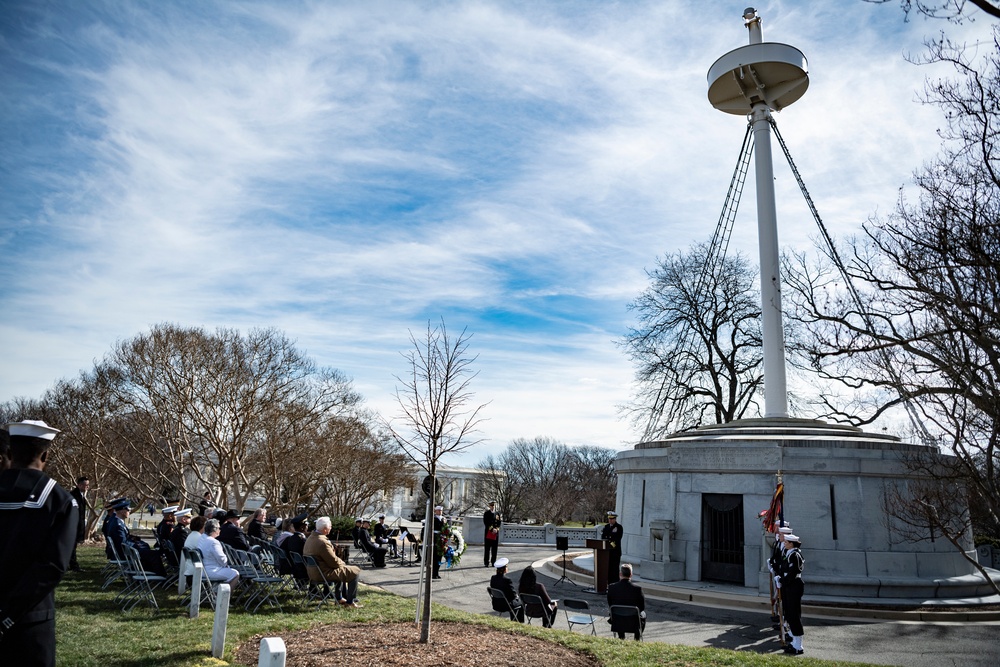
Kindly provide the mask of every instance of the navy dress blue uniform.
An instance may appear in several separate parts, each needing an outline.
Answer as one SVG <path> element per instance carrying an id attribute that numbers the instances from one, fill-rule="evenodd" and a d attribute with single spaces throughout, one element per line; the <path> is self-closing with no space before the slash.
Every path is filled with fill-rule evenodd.
<path id="1" fill-rule="evenodd" d="M 788 625 L 792 640 L 791 644 L 785 647 L 786 652 L 797 654 L 803 654 L 802 644 L 804 632 L 801 616 L 801 603 L 804 592 L 804 584 L 802 578 L 802 573 L 804 566 L 804 561 L 797 536 L 791 535 L 786 538 L 792 544 L 792 548 L 788 549 L 785 555 L 784 563 L 779 576 L 781 592 L 782 606 L 785 620 Z"/>
<path id="2" fill-rule="evenodd" d="M 444 552 L 440 552 L 440 536 L 444 529 L 444 520 L 440 515 L 435 514 L 433 520 L 434 542 L 432 556 L 433 560 L 432 567 L 432 579 L 440 579 L 439 569 L 440 569 L 441 560 L 444 556 Z M 435 508 L 436 512 L 441 508 Z"/>
<path id="3" fill-rule="evenodd" d="M 67 570 L 77 535 L 78 509 L 72 496 L 39 469 L 14 467 L 0 472 L 0 533 L 4 538 L 0 546 L 0 630 L 0 660 L 5 664 L 27 667 L 55 665 L 55 613 L 54 590 Z M 18 446 L 15 425 L 11 423 L 11 452 Z"/>
<path id="4" fill-rule="evenodd" d="M 70 493 L 76 502 L 78 510 L 78 525 L 74 548 L 70 560 L 70 570 L 79 571 L 80 567 L 77 560 L 76 545 L 85 541 L 86 535 L 86 513 L 88 506 L 84 493 L 79 487 L 79 481 L 78 485 L 73 488 Z"/>
<path id="5" fill-rule="evenodd" d="M 367 526 L 371 523 L 365 520 L 359 533 L 359 543 L 362 550 L 371 555 L 374 568 L 382 568 L 386 567 L 385 561 L 388 550 L 374 543 L 369 533 Z"/>
<path id="6" fill-rule="evenodd" d="M 501 525 L 500 515 L 493 511 L 494 503 L 490 503 L 490 509 L 487 509 L 483 516 L 484 530 L 484 566 L 494 566 L 497 556 L 499 540 L 499 532 Z"/>
<path id="7" fill-rule="evenodd" d="M 613 513 L 608 513 L 609 523 L 602 528 L 601 539 L 608 541 L 608 584 L 619 581 L 620 566 L 622 551 L 623 527 L 617 521 L 617 515 Z"/>
<path id="8" fill-rule="evenodd" d="M 511 579 L 506 576 L 506 568 L 509 561 L 505 557 L 497 560 L 497 572 L 491 578 L 490 583 L 490 587 L 502 592 L 510 605 L 511 609 L 505 608 L 499 600 L 492 599 L 492 606 L 495 611 L 504 611 L 509 613 L 511 620 L 524 623 L 524 611 L 522 603 L 518 596 L 517 592 Z"/>

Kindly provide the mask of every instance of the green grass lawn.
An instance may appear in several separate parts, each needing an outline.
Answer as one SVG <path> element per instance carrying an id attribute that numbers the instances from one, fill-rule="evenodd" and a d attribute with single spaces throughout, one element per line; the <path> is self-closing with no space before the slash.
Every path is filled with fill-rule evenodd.
<path id="1" fill-rule="evenodd" d="M 188 619 L 186 608 L 179 607 L 176 591 L 157 593 L 162 608 L 156 613 L 142 606 L 124 614 L 112 601 L 120 587 L 116 584 L 101 592 L 98 572 L 106 561 L 102 549 L 82 547 L 78 554 L 85 573 L 68 575 L 56 591 L 58 665 L 69 667 L 166 667 L 231 665 L 233 647 L 253 636 L 344 622 L 413 622 L 414 601 L 363 587 L 363 609 L 305 610 L 297 605 L 286 606 L 283 612 L 262 608 L 257 614 L 247 614 L 240 606 L 231 608 L 227 633 L 225 661 L 211 658 L 212 611 L 205 608 L 198 619 Z M 625 642 L 533 626 L 513 624 L 497 617 L 473 614 L 435 605 L 432 618 L 441 621 L 455 621 L 513 631 L 552 641 L 589 653 L 606 666 L 661 665 L 673 667 L 722 666 L 776 667 L 794 665 L 858 665 L 862 663 L 838 663 L 803 657 L 792 657 L 654 643 Z"/>

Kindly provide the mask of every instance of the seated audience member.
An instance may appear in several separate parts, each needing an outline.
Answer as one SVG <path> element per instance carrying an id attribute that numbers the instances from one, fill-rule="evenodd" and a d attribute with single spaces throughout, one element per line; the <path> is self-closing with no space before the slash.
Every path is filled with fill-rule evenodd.
<path id="1" fill-rule="evenodd" d="M 373 566 L 377 568 L 382 568 L 386 567 L 385 559 L 387 553 L 387 549 L 374 543 L 369 532 L 370 524 L 370 520 L 363 520 L 359 534 L 359 540 L 360 548 L 372 556 Z"/>
<path id="2" fill-rule="evenodd" d="M 177 524 L 171 533 L 169 542 L 173 547 L 175 555 L 180 555 L 185 542 L 191 531 L 190 525 L 192 512 L 192 508 L 186 508 L 175 513 Z"/>
<path id="3" fill-rule="evenodd" d="M 161 545 L 168 540 L 176 524 L 175 514 L 179 507 L 175 505 L 173 506 L 164 507 L 161 511 L 163 515 L 155 530 L 157 541 Z"/>
<path id="4" fill-rule="evenodd" d="M 250 522 L 247 527 L 246 533 L 248 537 L 259 539 L 264 539 L 263 525 L 267 517 L 267 511 L 263 508 L 258 508 L 255 512 Z"/>
<path id="5" fill-rule="evenodd" d="M 644 596 L 641 588 L 633 584 L 631 580 L 632 574 L 632 566 L 624 563 L 620 568 L 620 580 L 609 585 L 607 591 L 607 600 L 609 607 L 613 605 L 632 606 L 637 607 L 640 612 L 640 627 L 628 627 L 621 621 L 615 618 L 612 624 L 611 631 L 616 633 L 619 639 L 625 639 L 625 632 L 632 631 L 636 640 L 641 639 L 640 628 L 644 629 L 646 625 Z"/>
<path id="6" fill-rule="evenodd" d="M 495 561 L 496 573 L 491 577 L 490 587 L 502 592 L 507 600 L 512 610 L 505 608 L 500 600 L 491 598 L 494 611 L 509 612 L 511 620 L 524 622 L 524 609 L 515 589 L 512 580 L 507 576 L 509 559 L 505 558 L 500 558 Z"/>
<path id="7" fill-rule="evenodd" d="M 530 594 L 540 596 L 543 605 L 531 604 L 525 604 L 526 615 L 534 617 L 542 617 L 543 627 L 551 627 L 556 614 L 557 603 L 550 598 L 544 585 L 538 582 L 534 569 L 529 565 L 522 573 L 519 581 L 518 594 Z"/>
<path id="8" fill-rule="evenodd" d="M 189 508 L 184 510 L 179 510 L 174 513 L 176 524 L 167 539 L 161 541 L 161 549 L 165 550 L 168 562 L 173 566 L 179 566 L 182 547 L 184 542 L 190 532 L 189 528 L 191 511 Z"/>
<path id="9" fill-rule="evenodd" d="M 385 514 L 379 514 L 377 523 L 373 526 L 373 534 L 375 543 L 381 546 L 386 546 L 389 550 L 391 557 L 396 558 L 398 555 L 396 539 L 390 537 L 390 529 L 385 523 Z"/>
<path id="10" fill-rule="evenodd" d="M 360 548 L 360 533 L 362 525 L 362 519 L 358 518 L 355 521 L 354 527 L 351 529 L 351 533 L 354 545 L 356 548 Z"/>
<path id="11" fill-rule="evenodd" d="M 125 556 L 124 546 L 129 545 L 137 550 L 143 569 L 153 574 L 167 576 L 160 551 L 155 549 L 151 549 L 148 544 L 141 539 L 131 534 L 127 524 L 131 509 L 129 500 L 125 499 L 115 505 L 115 513 L 109 521 L 107 531 L 108 544 L 106 551 L 108 558 L 114 558 L 114 553 L 111 548 L 112 544 L 120 558 Z"/>
<path id="12" fill-rule="evenodd" d="M 204 516 L 198 515 L 191 520 L 189 533 L 185 539 L 183 544 L 183 548 L 194 549 L 199 549 L 200 539 L 203 534 L 207 520 Z M 181 573 L 188 578 L 188 585 L 190 585 L 190 579 L 194 573 L 193 563 L 189 562 L 183 558 L 183 550 L 181 550 Z"/>
<path id="13" fill-rule="evenodd" d="M 287 554 L 286 561 L 279 566 L 279 574 L 291 574 L 297 579 L 301 581 L 308 579 L 304 565 L 293 561 L 290 554 L 295 553 L 302 555 L 306 542 L 307 514 L 301 514 L 284 521 L 283 525 L 290 529 L 288 536 L 283 539 L 280 546 Z"/>
<path id="14" fill-rule="evenodd" d="M 235 549 L 246 551 L 250 551 L 250 545 L 246 534 L 240 526 L 239 522 L 240 518 L 240 514 L 236 510 L 230 509 L 225 514 L 225 521 L 221 524 L 221 528 L 218 540 L 223 543 Z"/>
<path id="15" fill-rule="evenodd" d="M 336 582 L 339 588 L 338 597 L 341 604 L 346 606 L 361 607 L 357 600 L 357 591 L 359 580 L 360 568 L 348 564 L 338 557 L 333 544 L 329 541 L 328 536 L 331 531 L 332 523 L 328 516 L 317 519 L 315 529 L 309 536 L 304 547 L 304 555 L 314 557 L 323 576 L 312 567 L 307 568 L 310 580 L 316 583 L 322 582 L 324 577 L 329 581 Z"/>
<path id="16" fill-rule="evenodd" d="M 204 532 L 199 539 L 198 548 L 201 552 L 205 571 L 209 579 L 222 581 L 235 588 L 239 580 L 239 575 L 237 571 L 230 567 L 221 542 L 217 539 L 220 533 L 220 523 L 215 519 L 211 519 L 206 523 Z"/>

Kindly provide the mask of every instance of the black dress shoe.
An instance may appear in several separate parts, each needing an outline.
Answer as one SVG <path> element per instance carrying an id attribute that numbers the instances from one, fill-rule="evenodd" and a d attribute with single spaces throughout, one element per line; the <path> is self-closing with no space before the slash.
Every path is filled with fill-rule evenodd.
<path id="1" fill-rule="evenodd" d="M 801 655 L 805 652 L 801 649 L 796 649 L 790 645 L 786 645 L 783 649 L 785 653 L 796 655 Z"/>

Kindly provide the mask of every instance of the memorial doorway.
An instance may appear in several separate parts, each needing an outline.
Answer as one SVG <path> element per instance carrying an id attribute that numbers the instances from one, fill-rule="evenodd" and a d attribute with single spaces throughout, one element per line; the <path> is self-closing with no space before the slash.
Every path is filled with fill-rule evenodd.
<path id="1" fill-rule="evenodd" d="M 743 497 L 737 494 L 702 494 L 702 580 L 744 585 L 744 542 Z"/>

